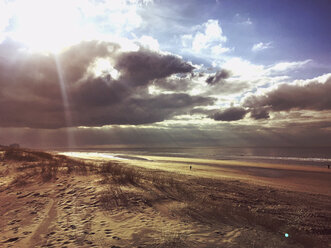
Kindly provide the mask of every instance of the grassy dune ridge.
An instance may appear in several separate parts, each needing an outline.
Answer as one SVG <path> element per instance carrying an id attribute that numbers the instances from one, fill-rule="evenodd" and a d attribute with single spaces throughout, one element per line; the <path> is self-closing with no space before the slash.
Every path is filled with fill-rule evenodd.
<path id="1" fill-rule="evenodd" d="M 238 180 L 224 180 L 203 178 L 196 176 L 139 167 L 113 161 L 102 162 L 73 159 L 60 155 L 25 149 L 4 149 L 0 154 L 0 175 L 3 180 L 0 186 L 1 197 L 25 191 L 19 195 L 26 195 L 33 191 L 34 186 L 44 187 L 50 192 L 56 186 L 80 179 L 73 190 L 65 188 L 66 194 L 57 194 L 55 198 L 48 196 L 49 200 L 59 203 L 51 208 L 57 208 L 56 215 L 61 215 L 59 206 L 62 198 L 72 194 L 77 194 L 75 201 L 93 206 L 94 212 L 89 212 L 93 217 L 81 227 L 85 235 L 70 239 L 66 245 L 70 247 L 86 246 L 107 247 L 115 242 L 114 247 L 239 247 L 298 247 L 327 247 L 331 240 L 331 215 L 328 209 L 331 202 L 329 198 L 325 196 L 286 191 L 244 183 Z M 4 244 L 34 244 L 61 247 L 64 243 L 65 238 L 51 239 L 40 234 L 42 240 L 37 242 L 33 236 L 25 238 L 7 228 L 9 223 L 0 223 L 5 231 L 0 234 L 0 242 Z M 119 216 L 125 216 L 120 222 L 121 232 L 131 232 L 126 239 L 113 236 L 109 241 L 108 234 L 95 239 L 95 236 L 100 234 L 92 228 L 100 213 L 106 221 L 106 226 Z M 153 214 L 153 218 L 163 219 L 158 226 L 150 227 L 148 231 L 142 222 L 133 229 L 131 222 L 137 214 L 144 216 Z M 83 186 L 95 190 L 92 197 L 79 200 L 79 195 L 76 189 Z M 180 223 L 188 228 L 169 228 L 167 223 Z M 60 235 L 60 226 L 52 236 Z M 133 233 L 145 233 L 145 236 L 137 237 Z M 284 237 L 284 233 L 290 233 L 289 239 Z M 73 205 L 67 205 L 63 209 L 70 209 Z M 69 227 L 80 225 L 67 223 Z M 3 204 L 0 208 L 8 210 Z M 56 217 L 49 224 L 55 223 Z M 62 232 L 61 237 L 68 235 Z M 65 213 L 71 215 L 70 211 Z"/>

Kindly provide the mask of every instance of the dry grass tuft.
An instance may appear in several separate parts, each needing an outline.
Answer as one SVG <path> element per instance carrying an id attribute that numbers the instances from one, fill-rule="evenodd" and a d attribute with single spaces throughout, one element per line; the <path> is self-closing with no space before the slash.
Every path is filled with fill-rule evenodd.
<path id="1" fill-rule="evenodd" d="M 152 248 L 152 247 L 155 248 L 184 248 L 189 247 L 186 240 L 187 240 L 187 236 L 181 233 L 171 233 L 167 232 L 169 233 L 164 234 L 161 236 L 161 240 L 155 244 L 150 246 Z"/>
<path id="2" fill-rule="evenodd" d="M 12 180 L 11 185 L 14 185 L 18 187 L 22 187 L 27 185 L 29 184 L 29 180 L 27 176 L 23 174 L 21 174 L 17 176 Z"/>
<path id="3" fill-rule="evenodd" d="M 22 173 L 21 173 L 15 176 L 15 178 L 11 181 L 11 185 L 13 185 L 19 187 L 23 187 L 32 183 L 33 176 L 34 177 L 37 173 L 35 169 L 28 172 Z"/>
<path id="4" fill-rule="evenodd" d="M 130 200 L 128 195 L 124 192 L 123 191 L 120 186 L 112 185 L 108 185 L 106 189 L 102 192 L 100 198 L 99 197 L 101 207 L 106 210 L 113 210 L 119 207 L 129 207 L 129 204 Z"/>
<path id="5" fill-rule="evenodd" d="M 103 183 L 110 183 L 112 182 L 123 185 L 129 184 L 134 185 L 139 185 L 141 176 L 141 173 L 135 168 L 130 167 L 111 162 L 101 164 L 101 168 L 99 172 L 104 178 Z"/>
<path id="6" fill-rule="evenodd" d="M 47 182 L 52 181 L 57 179 L 57 176 L 67 174 L 71 174 L 73 173 L 81 175 L 87 175 L 92 172 L 93 173 L 97 171 L 97 166 L 94 164 L 68 158 L 64 156 L 58 155 L 53 155 L 48 153 L 24 149 L 8 148 L 3 153 L 2 159 L 4 162 L 9 162 L 11 166 L 10 166 L 8 170 L 14 170 L 16 177 L 12 183 L 23 186 L 33 182 L 32 178 L 33 179 L 38 178 L 43 182 Z M 6 173 L 8 176 L 9 172 Z"/>
<path id="7" fill-rule="evenodd" d="M 57 163 L 50 163 L 46 165 L 44 164 L 40 164 L 41 170 L 40 174 L 43 182 L 47 182 L 55 179 L 57 175 L 59 168 Z"/>
<path id="8" fill-rule="evenodd" d="M 53 156 L 51 154 L 43 152 L 26 150 L 22 149 L 10 148 L 6 150 L 5 151 L 3 157 L 4 160 L 21 161 L 30 162 L 34 162 L 42 160 L 52 160 L 53 158 Z"/>

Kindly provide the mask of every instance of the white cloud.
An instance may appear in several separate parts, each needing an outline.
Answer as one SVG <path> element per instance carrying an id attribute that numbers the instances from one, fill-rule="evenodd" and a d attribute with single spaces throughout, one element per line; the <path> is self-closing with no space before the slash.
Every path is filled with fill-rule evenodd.
<path id="1" fill-rule="evenodd" d="M 210 53 L 215 53 L 219 54 L 224 53 L 230 51 L 230 49 L 222 45 L 227 41 L 227 37 L 223 33 L 223 31 L 217 20 L 211 19 L 201 25 L 196 26 L 192 29 L 194 30 L 193 34 L 186 34 L 181 36 L 182 46 L 189 48 L 195 53 L 203 53 L 207 51 Z"/>
<path id="2" fill-rule="evenodd" d="M 80 9 L 84 16 L 95 22 L 97 22 L 98 26 L 103 26 L 109 30 L 109 29 L 119 35 L 124 33 L 129 32 L 138 27 L 142 24 L 142 18 L 138 13 L 138 9 L 139 5 L 148 3 L 153 1 L 132 0 L 128 1 L 122 0 L 113 0 L 95 1 L 81 0 L 77 6 Z"/>
<path id="3" fill-rule="evenodd" d="M 231 102 L 238 103 L 242 102 L 247 96 L 254 94 L 262 94 L 276 88 L 281 84 L 288 83 L 303 84 L 307 81 L 293 81 L 289 75 L 292 70 L 301 69 L 308 64 L 311 60 L 298 61 L 292 62 L 283 62 L 271 65 L 267 65 L 255 64 L 240 57 L 232 57 L 223 62 L 215 62 L 214 66 L 220 68 L 228 70 L 231 72 L 231 77 L 226 80 L 228 84 L 234 87 L 242 85 L 242 90 L 239 89 L 233 92 L 215 91 L 215 96 L 218 100 L 217 105 L 222 106 Z M 321 77 L 317 79 L 322 82 L 327 76 Z M 284 75 L 284 72 L 289 73 Z"/>
<path id="4" fill-rule="evenodd" d="M 323 84 L 324 83 L 331 77 L 331 73 L 327 73 L 325 74 L 324 74 L 320 76 L 318 76 L 314 78 L 305 79 L 295 80 L 294 79 L 293 84 L 303 86 L 311 83 L 312 81 L 315 82 Z"/>
<path id="5" fill-rule="evenodd" d="M 271 42 L 266 43 L 260 42 L 258 43 L 253 45 L 252 49 L 251 50 L 255 52 L 260 51 L 267 49 L 272 48 L 271 43 Z"/>
<path id="6" fill-rule="evenodd" d="M 181 38 L 182 45 L 185 47 L 191 46 L 193 38 L 194 37 L 190 34 L 184 34 L 186 35 L 182 35 Z"/>
<path id="7" fill-rule="evenodd" d="M 216 45 L 212 47 L 211 46 L 211 50 L 212 54 L 217 55 L 218 55 L 234 50 L 227 47 L 224 47 L 221 45 Z"/>
<path id="8" fill-rule="evenodd" d="M 264 75 L 265 73 L 264 69 L 265 69 L 263 65 L 256 65 L 250 62 L 239 57 L 235 57 L 228 60 L 224 63 L 221 66 L 221 67 L 230 71 L 234 75 L 232 76 L 237 76 L 244 79 L 250 79 L 260 77 Z"/>
<path id="9" fill-rule="evenodd" d="M 269 80 L 277 78 L 278 79 L 284 79 L 283 73 L 285 72 L 289 73 L 294 70 L 302 69 L 312 62 L 311 58 L 306 60 L 301 61 L 287 62 L 287 61 L 274 64 L 268 65 L 255 64 L 251 62 L 240 57 L 232 57 L 222 62 L 220 61 L 214 61 L 213 66 L 228 70 L 231 72 L 232 77 L 240 78 L 242 80 L 255 80 L 259 79 L 263 80 L 265 79 Z M 289 76 L 287 74 L 287 79 Z"/>
<path id="10" fill-rule="evenodd" d="M 137 40 L 139 43 L 140 44 L 144 47 L 151 50 L 157 51 L 161 50 L 159 48 L 159 44 L 157 40 L 150 36 L 143 35 L 142 37 L 141 37 Z"/>
<path id="11" fill-rule="evenodd" d="M 275 72 L 281 72 L 293 70 L 301 68 L 306 65 L 312 61 L 313 60 L 309 59 L 307 60 L 302 61 L 288 62 L 281 62 L 274 65 L 269 68 L 268 70 L 270 73 Z"/>

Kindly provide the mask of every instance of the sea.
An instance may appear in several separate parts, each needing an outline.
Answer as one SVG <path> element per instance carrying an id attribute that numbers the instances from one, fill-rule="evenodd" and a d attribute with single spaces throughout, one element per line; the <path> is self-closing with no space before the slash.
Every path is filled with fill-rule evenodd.
<path id="1" fill-rule="evenodd" d="M 139 159 L 139 156 L 156 156 L 198 158 L 218 160 L 233 160 L 257 162 L 264 162 L 268 163 L 285 164 L 306 165 L 326 167 L 324 166 L 330 165 L 331 168 L 331 147 L 251 147 L 116 147 L 110 148 L 90 148 L 60 149 L 58 151 L 72 152 L 97 153 L 105 157 L 111 157 L 129 159 Z"/>

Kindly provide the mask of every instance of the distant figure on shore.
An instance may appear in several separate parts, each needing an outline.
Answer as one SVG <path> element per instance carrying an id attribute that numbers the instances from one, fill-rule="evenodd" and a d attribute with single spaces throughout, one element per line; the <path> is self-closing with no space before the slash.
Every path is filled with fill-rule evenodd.
<path id="1" fill-rule="evenodd" d="M 330 169 L 330 165 L 328 163 L 328 169 Z"/>
<path id="2" fill-rule="evenodd" d="M 190 170 L 192 170 L 192 166 L 190 164 Z"/>

